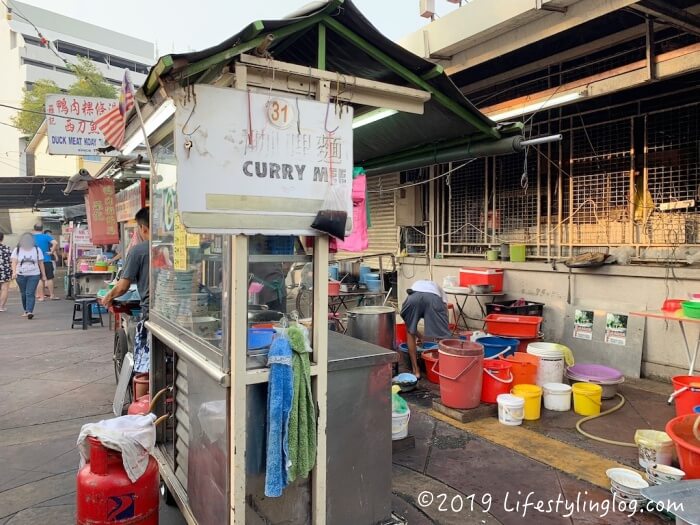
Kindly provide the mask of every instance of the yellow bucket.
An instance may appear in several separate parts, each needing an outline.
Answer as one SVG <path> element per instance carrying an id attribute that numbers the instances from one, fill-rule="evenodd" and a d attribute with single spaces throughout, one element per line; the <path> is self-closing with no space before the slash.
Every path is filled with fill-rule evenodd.
<path id="1" fill-rule="evenodd" d="M 520 384 L 513 387 L 511 393 L 516 396 L 524 399 L 524 420 L 538 420 L 540 417 L 541 409 L 542 389 L 540 386 L 529 384 Z"/>
<path id="2" fill-rule="evenodd" d="M 602 387 L 596 384 L 580 382 L 573 385 L 572 387 L 574 406 L 574 411 L 580 415 L 587 416 L 598 415 L 601 411 Z"/>

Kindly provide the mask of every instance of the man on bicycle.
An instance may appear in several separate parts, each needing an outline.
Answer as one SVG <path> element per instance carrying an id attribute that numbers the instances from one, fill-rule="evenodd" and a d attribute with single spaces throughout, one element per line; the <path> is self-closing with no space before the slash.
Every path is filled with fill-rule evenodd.
<path id="1" fill-rule="evenodd" d="M 132 283 L 136 283 L 140 298 L 141 317 L 136 330 L 134 357 L 134 372 L 148 372 L 150 367 L 150 353 L 148 345 L 147 332 L 143 323 L 148 319 L 149 299 L 149 287 L 150 253 L 149 245 L 150 235 L 149 208 L 145 207 L 139 210 L 135 216 L 140 242 L 129 251 L 121 277 L 117 283 L 101 301 L 104 306 L 109 307 L 115 298 L 122 296 L 128 291 Z"/>

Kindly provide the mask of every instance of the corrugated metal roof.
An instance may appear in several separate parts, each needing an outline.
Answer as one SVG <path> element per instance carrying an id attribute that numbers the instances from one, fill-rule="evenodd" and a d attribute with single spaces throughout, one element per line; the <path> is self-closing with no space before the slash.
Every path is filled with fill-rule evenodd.
<path id="1" fill-rule="evenodd" d="M 419 146 L 437 144 L 442 141 L 474 139 L 497 139 L 501 132 L 498 125 L 477 110 L 438 66 L 407 51 L 383 35 L 364 17 L 351 0 L 329 0 L 325 2 L 315 2 L 286 19 L 253 22 L 220 45 L 197 52 L 168 55 L 160 59 L 150 72 L 143 90 L 148 95 L 154 94 L 161 78 L 178 81 L 184 85 L 212 79 L 222 67 L 236 61 L 240 54 L 251 51 L 270 34 L 275 37 L 267 50 L 274 59 L 299 65 L 316 67 L 318 48 L 318 25 L 326 25 L 326 69 L 340 74 L 433 91 L 433 96 L 425 105 L 424 115 L 400 113 L 354 130 L 355 165 L 362 165 L 373 159 L 403 152 Z"/>

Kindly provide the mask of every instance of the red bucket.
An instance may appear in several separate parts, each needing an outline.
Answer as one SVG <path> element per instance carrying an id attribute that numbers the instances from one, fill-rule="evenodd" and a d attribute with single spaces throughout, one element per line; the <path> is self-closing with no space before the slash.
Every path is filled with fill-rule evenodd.
<path id="1" fill-rule="evenodd" d="M 485 359 L 483 365 L 483 375 L 481 397 L 481 402 L 496 404 L 498 395 L 509 393 L 513 384 L 512 364 L 508 362 L 498 359 Z"/>
<path id="2" fill-rule="evenodd" d="M 437 350 L 423 351 L 421 355 L 425 363 L 426 377 L 430 382 L 435 384 L 439 384 L 440 380 L 439 373 L 439 351 Z"/>
<path id="3" fill-rule="evenodd" d="M 674 442 L 681 468 L 686 474 L 686 479 L 700 479 L 700 442 L 695 436 L 693 430 L 693 426 L 700 416 L 693 414 L 676 417 L 666 424 L 666 432 Z"/>
<path id="4" fill-rule="evenodd" d="M 673 376 L 672 381 L 674 388 L 674 398 L 676 414 L 678 416 L 693 414 L 694 407 L 700 405 L 700 376 Z M 691 387 L 691 383 L 697 385 Z"/>
<path id="5" fill-rule="evenodd" d="M 407 343 L 407 331 L 405 323 L 397 323 L 395 327 L 395 335 L 396 347 L 402 344 Z"/>
<path id="6" fill-rule="evenodd" d="M 483 346 L 479 344 L 455 339 L 449 339 L 439 342 L 439 372 L 437 369 L 438 361 L 430 369 L 440 377 L 440 392 L 442 404 L 448 407 L 458 409 L 469 409 L 478 407 L 482 388 L 483 352 Z"/>
<path id="7" fill-rule="evenodd" d="M 539 363 L 539 357 L 529 354 L 517 352 L 514 354 L 501 359 L 512 364 L 513 386 L 521 384 L 528 384 L 532 385 L 536 384 L 536 380 Z"/>

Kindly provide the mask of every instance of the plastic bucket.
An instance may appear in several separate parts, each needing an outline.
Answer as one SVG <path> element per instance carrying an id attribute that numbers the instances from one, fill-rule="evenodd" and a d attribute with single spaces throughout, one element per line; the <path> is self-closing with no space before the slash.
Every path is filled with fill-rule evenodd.
<path id="1" fill-rule="evenodd" d="M 635 442 L 638 446 L 639 456 L 638 460 L 641 467 L 646 468 L 650 467 L 656 464 L 665 465 L 672 465 L 674 446 L 674 442 L 666 432 L 646 429 L 640 429 L 635 432 Z"/>
<path id="2" fill-rule="evenodd" d="M 561 383 L 547 383 L 543 385 L 544 409 L 555 411 L 569 411 L 571 408 L 571 398 L 572 386 Z"/>
<path id="3" fill-rule="evenodd" d="M 396 323 L 395 330 L 395 343 L 397 347 L 402 344 L 405 344 L 407 341 L 407 334 L 406 323 Z"/>
<path id="4" fill-rule="evenodd" d="M 525 401 L 523 398 L 509 394 L 501 394 L 497 397 L 499 422 L 505 425 L 512 426 L 516 426 L 521 424 L 524 417 L 524 409 Z"/>
<path id="5" fill-rule="evenodd" d="M 686 474 L 686 479 L 700 479 L 700 441 L 694 436 L 693 427 L 699 416 L 692 414 L 677 417 L 668 422 L 666 426 L 666 432 L 674 442 L 679 461 L 681 468 Z"/>
<path id="6" fill-rule="evenodd" d="M 430 382 L 435 384 L 439 384 L 440 380 L 439 373 L 439 351 L 435 350 L 430 350 L 422 353 L 422 358 L 425 363 L 426 377 Z"/>
<path id="7" fill-rule="evenodd" d="M 498 395 L 510 392 L 513 382 L 513 377 L 511 369 L 511 364 L 503 360 L 489 359 L 485 359 L 483 363 L 483 376 L 481 394 L 481 402 L 487 403 L 496 404 Z"/>
<path id="8" fill-rule="evenodd" d="M 528 384 L 536 384 L 537 372 L 539 364 L 539 357 L 533 355 L 521 353 L 516 353 L 502 359 L 512 364 L 513 380 L 513 385 Z"/>
<path id="9" fill-rule="evenodd" d="M 674 388 L 674 399 L 676 416 L 680 416 L 689 414 L 693 414 L 693 410 L 695 406 L 700 405 L 700 376 L 673 376 L 672 381 Z M 699 387 L 691 387 L 690 384 L 697 384 Z"/>
<path id="10" fill-rule="evenodd" d="M 399 440 L 407 437 L 408 433 L 408 426 L 410 419 L 410 409 L 403 413 L 392 412 L 392 440 Z"/>
<path id="11" fill-rule="evenodd" d="M 520 397 L 524 399 L 524 420 L 538 420 L 541 414 L 542 388 L 536 385 L 530 384 L 523 384 L 514 386 L 511 392 L 514 396 Z"/>
<path id="12" fill-rule="evenodd" d="M 537 375 L 536 384 L 541 386 L 548 383 L 563 383 L 565 366 L 564 353 L 558 344 L 538 342 L 529 344 L 527 349 L 527 353 L 536 356 L 540 358 Z"/>
<path id="13" fill-rule="evenodd" d="M 601 410 L 602 388 L 600 385 L 588 383 L 576 383 L 572 387 L 574 406 L 574 410 L 578 415 L 587 416 L 598 415 Z"/>
<path id="14" fill-rule="evenodd" d="M 458 409 L 470 409 L 479 406 L 482 389 L 483 361 L 483 346 L 477 343 L 452 339 L 448 339 L 439 342 L 439 370 L 437 370 L 437 362 L 433 364 L 432 369 L 440 378 L 440 394 L 442 403 L 448 407 Z"/>
<path id="15" fill-rule="evenodd" d="M 519 338 L 520 343 L 518 348 L 516 352 L 527 353 L 527 349 L 529 345 L 529 344 L 539 342 L 541 342 L 543 337 L 539 336 L 536 338 L 527 338 L 529 339 Z"/>
<path id="16" fill-rule="evenodd" d="M 526 244 L 510 244 L 510 262 L 526 262 Z"/>
<path id="17" fill-rule="evenodd" d="M 484 347 L 484 355 L 485 359 L 492 359 L 503 356 L 508 356 L 513 355 L 516 351 L 519 343 L 518 339 L 490 336 L 480 337 L 475 341 Z"/>

